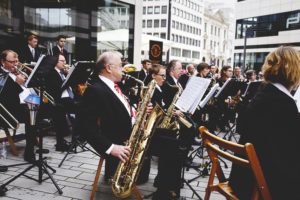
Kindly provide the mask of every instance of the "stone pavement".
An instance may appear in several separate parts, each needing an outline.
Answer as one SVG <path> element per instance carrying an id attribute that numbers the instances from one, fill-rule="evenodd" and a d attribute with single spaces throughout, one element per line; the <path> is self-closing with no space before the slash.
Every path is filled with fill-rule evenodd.
<path id="1" fill-rule="evenodd" d="M 18 178 L 7 186 L 8 190 L 5 197 L 0 197 L 1 200 L 9 200 L 13 199 L 28 200 L 38 199 L 39 200 L 71 200 L 77 200 L 79 199 L 88 200 L 91 191 L 92 185 L 99 160 L 99 157 L 90 152 L 85 152 L 74 154 L 70 154 L 60 169 L 58 165 L 65 154 L 66 153 L 56 152 L 54 146 L 55 142 L 55 136 L 48 136 L 44 138 L 44 148 L 50 149 L 50 153 L 45 155 L 48 158 L 47 163 L 57 171 L 53 176 L 64 193 L 60 196 L 49 178 L 40 184 L 23 176 Z M 157 158 L 153 157 L 151 165 L 151 169 L 149 181 L 147 183 L 137 186 L 143 195 L 148 195 L 157 189 L 152 185 L 157 172 Z M 102 170 L 99 184 L 95 199 L 108 200 L 118 199 L 112 195 L 110 186 L 104 183 L 103 178 L 103 170 Z M 23 153 L 25 145 L 25 141 L 21 141 L 16 144 L 19 151 L 20 152 L 18 157 L 12 156 L 7 145 L 8 154 L 7 159 L 0 159 L 0 165 L 9 165 L 23 162 Z M 4 173 L 0 173 L 0 184 L 5 182 L 22 171 L 26 166 L 10 167 L 8 171 Z M 208 180 L 208 176 L 198 178 L 190 184 L 199 194 L 203 198 L 206 185 Z M 185 184 L 181 191 L 181 196 L 187 197 L 187 200 L 198 199 L 188 187 Z M 190 179 L 200 174 L 196 170 L 192 169 L 185 172 L 185 179 Z M 27 175 L 37 178 L 38 174 L 38 170 L 36 167 L 27 172 Z M 220 200 L 224 198 L 214 192 L 211 197 L 212 200 Z M 196 162 L 203 162 L 208 161 L 198 158 L 197 157 Z M 230 171 L 230 167 L 225 172 L 227 176 Z M 134 199 L 133 196 L 127 199 Z"/>

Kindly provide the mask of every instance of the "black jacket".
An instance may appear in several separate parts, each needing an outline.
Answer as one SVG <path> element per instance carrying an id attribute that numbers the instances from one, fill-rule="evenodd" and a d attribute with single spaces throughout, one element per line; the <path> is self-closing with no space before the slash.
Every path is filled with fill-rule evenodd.
<path id="1" fill-rule="evenodd" d="M 61 54 L 61 52 L 57 46 L 55 46 L 52 48 L 53 56 L 57 56 Z M 63 49 L 63 54 L 62 54 L 65 58 L 67 62 L 68 60 L 68 53 L 66 49 Z"/>
<path id="2" fill-rule="evenodd" d="M 19 53 L 21 62 L 26 63 L 37 62 L 41 54 L 41 50 L 39 48 L 35 48 L 35 56 L 33 57 L 29 47 L 28 46 L 27 44 L 23 49 L 22 52 Z"/>
<path id="3" fill-rule="evenodd" d="M 268 185 L 273 199 L 300 199 L 300 195 L 298 191 L 300 187 L 300 164 L 297 160 L 299 156 L 298 154 L 299 148 L 300 117 L 294 100 L 288 96 L 271 84 L 265 84 L 258 92 L 251 103 L 247 107 L 245 111 L 240 117 L 240 131 L 241 137 L 239 143 L 244 144 L 248 142 L 253 144 L 258 156 Z M 231 176 L 231 183 L 235 190 L 239 195 L 241 199 L 249 199 L 253 180 L 248 170 L 237 166 L 233 166 Z"/>
<path id="4" fill-rule="evenodd" d="M 131 117 L 125 107 L 122 103 L 109 87 L 99 78 L 98 78 L 93 85 L 89 86 L 86 90 L 82 99 L 78 117 L 80 118 L 78 120 L 81 125 L 82 134 L 87 140 L 92 147 L 98 152 L 104 156 L 106 151 L 113 143 L 116 144 L 124 145 L 124 141 L 128 140 L 130 135 L 132 126 L 131 121 Z"/>

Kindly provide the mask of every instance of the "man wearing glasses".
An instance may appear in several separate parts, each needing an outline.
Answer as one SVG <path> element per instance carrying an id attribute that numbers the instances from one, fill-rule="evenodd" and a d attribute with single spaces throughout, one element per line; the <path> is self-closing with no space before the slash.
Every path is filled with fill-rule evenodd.
<path id="1" fill-rule="evenodd" d="M 16 66 L 18 63 L 18 54 L 11 50 L 4 50 L 1 54 L 1 62 L 2 66 L 0 68 L 0 74 L 8 73 L 8 78 L 4 87 L 0 95 L 0 101 L 3 105 L 13 116 L 17 118 L 18 122 L 25 123 L 25 131 L 26 145 L 24 155 L 24 160 L 30 162 L 35 161 L 34 146 L 36 140 L 34 135 L 29 124 L 29 115 L 28 110 L 26 105 L 20 103 L 20 98 L 19 96 L 23 91 L 22 85 L 25 83 L 26 79 L 22 74 L 18 74 L 16 70 Z"/>
<path id="2" fill-rule="evenodd" d="M 67 120 L 66 115 L 71 117 L 70 113 L 75 113 L 74 102 L 74 95 L 73 91 L 71 87 L 62 88 L 62 85 L 66 78 L 65 76 L 67 72 L 65 71 L 65 67 L 66 61 L 64 55 L 58 55 L 57 58 L 57 62 L 56 66 L 52 69 L 46 77 L 46 91 L 54 98 L 55 104 L 53 107 L 52 115 L 54 128 L 56 133 L 56 138 L 57 142 L 56 147 L 56 151 L 66 151 L 69 149 L 69 145 L 65 139 L 64 141 L 64 136 L 69 135 L 70 131 Z"/>

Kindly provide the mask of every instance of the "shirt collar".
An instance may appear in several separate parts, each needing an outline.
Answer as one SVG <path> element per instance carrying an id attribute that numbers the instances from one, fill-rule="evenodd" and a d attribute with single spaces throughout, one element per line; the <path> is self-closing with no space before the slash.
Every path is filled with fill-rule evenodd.
<path id="1" fill-rule="evenodd" d="M 5 66 L 1 66 L 2 70 L 5 72 L 9 73 L 11 72 L 3 67 Z"/>
<path id="2" fill-rule="evenodd" d="M 106 77 L 101 75 L 99 75 L 99 77 L 107 86 L 113 90 L 114 90 L 114 82 Z"/>
<path id="3" fill-rule="evenodd" d="M 34 48 L 29 45 L 28 46 L 31 52 Z"/>
<path id="4" fill-rule="evenodd" d="M 61 70 L 56 67 L 54 68 L 59 74 Z"/>
<path id="5" fill-rule="evenodd" d="M 156 88 L 161 92 L 162 92 L 162 90 L 160 86 L 156 84 Z"/>
<path id="6" fill-rule="evenodd" d="M 177 86 L 178 80 L 179 79 L 174 78 L 176 77 L 171 76 Z"/>
<path id="7" fill-rule="evenodd" d="M 287 89 L 287 88 L 282 85 L 283 84 L 277 83 L 272 83 L 272 85 L 273 85 L 278 89 L 294 100 L 297 101 L 295 99 Z"/>

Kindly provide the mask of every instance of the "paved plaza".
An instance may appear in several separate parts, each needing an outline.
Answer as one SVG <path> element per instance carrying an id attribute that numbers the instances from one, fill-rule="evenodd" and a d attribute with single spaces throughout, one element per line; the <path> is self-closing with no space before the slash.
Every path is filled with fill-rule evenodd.
<path id="1" fill-rule="evenodd" d="M 50 149 L 50 153 L 45 155 L 48 158 L 47 163 L 52 167 L 57 170 L 53 176 L 64 193 L 60 196 L 49 178 L 40 184 L 23 176 L 18 178 L 7 186 L 8 190 L 5 197 L 0 197 L 1 200 L 19 199 L 22 200 L 31 200 L 35 199 L 40 200 L 44 200 L 48 199 L 55 200 L 77 200 L 79 199 L 88 200 L 91 190 L 97 167 L 99 161 L 99 157 L 90 152 L 85 152 L 69 155 L 60 169 L 58 165 L 65 154 L 60 152 L 55 151 L 55 136 L 46 136 L 44 139 L 44 148 Z M 148 195 L 157 189 L 152 185 L 157 172 L 157 157 L 152 158 L 150 177 L 148 182 L 138 186 L 139 189 L 143 195 Z M 11 155 L 9 148 L 7 146 L 8 154 L 6 159 L 0 159 L 0 165 L 9 165 L 23 162 L 23 153 L 25 145 L 25 140 L 16 143 L 19 153 L 19 157 Z M 110 186 L 104 183 L 102 170 L 99 184 L 95 199 L 108 200 L 118 199 L 112 195 Z M 200 196 L 203 198 L 206 185 L 208 180 L 208 176 L 201 177 L 190 183 Z M 22 171 L 26 166 L 10 167 L 8 171 L 4 173 L 0 173 L 0 183 L 2 184 Z M 187 200 L 194 199 L 198 199 L 189 188 L 186 184 L 181 190 L 181 196 L 187 197 Z M 196 170 L 192 169 L 185 172 L 185 179 L 190 179 L 200 174 Z M 36 167 L 27 172 L 27 175 L 36 178 L 38 177 L 38 170 Z M 213 192 L 211 199 L 215 200 L 224 199 L 224 198 Z M 225 171 L 228 176 L 230 171 L 230 167 Z M 199 158 L 197 158 L 196 162 L 204 162 Z M 135 199 L 131 197 L 127 199 Z"/>

